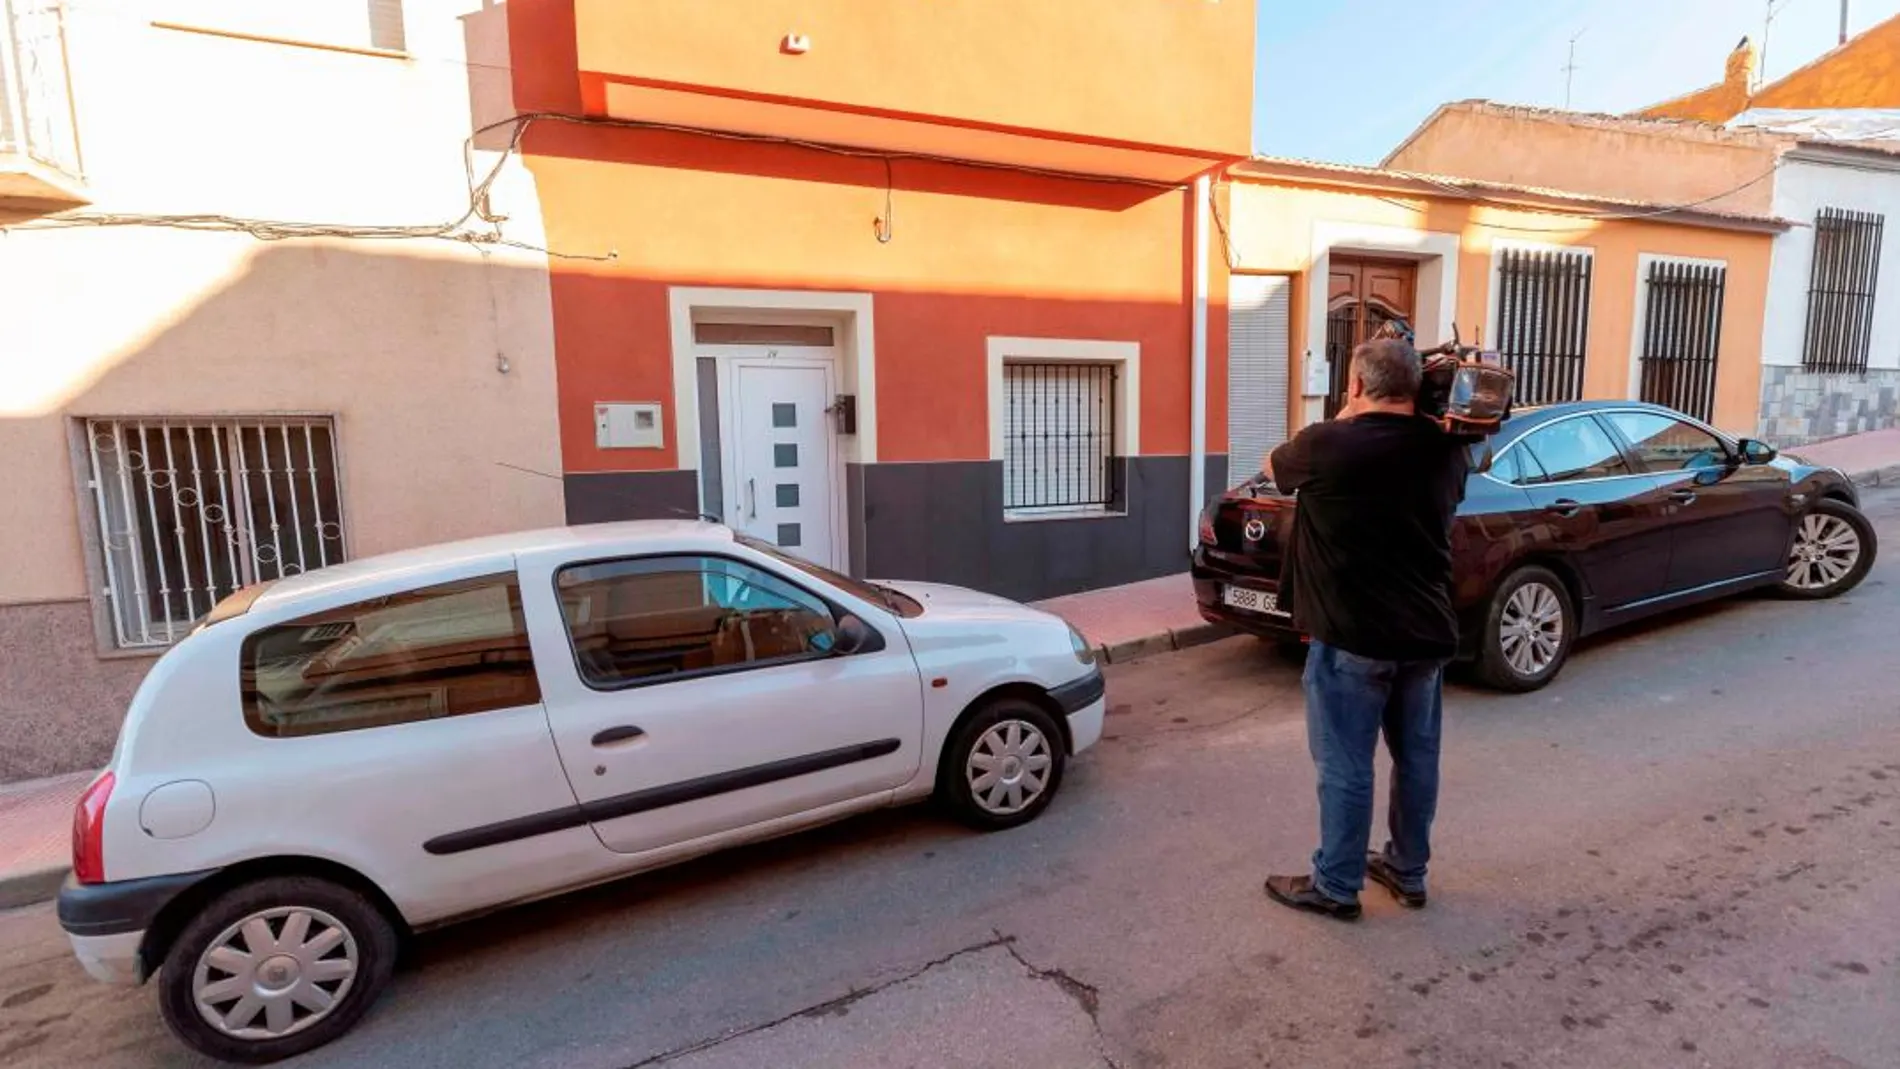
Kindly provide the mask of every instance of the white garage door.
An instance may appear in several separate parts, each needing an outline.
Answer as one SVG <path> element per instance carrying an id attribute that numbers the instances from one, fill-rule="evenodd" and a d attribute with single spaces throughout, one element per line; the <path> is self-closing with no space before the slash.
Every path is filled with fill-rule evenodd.
<path id="1" fill-rule="evenodd" d="M 1238 484 L 1257 472 L 1261 457 L 1286 439 L 1289 408 L 1290 334 L 1290 279 L 1285 276 L 1235 275 L 1230 282 L 1229 383 L 1229 484 Z"/>

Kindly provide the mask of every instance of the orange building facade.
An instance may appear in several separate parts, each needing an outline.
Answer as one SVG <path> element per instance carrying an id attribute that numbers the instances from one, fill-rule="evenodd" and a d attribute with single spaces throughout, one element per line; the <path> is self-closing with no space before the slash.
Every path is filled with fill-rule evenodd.
<path id="1" fill-rule="evenodd" d="M 1723 81 L 1638 111 L 1638 117 L 1724 123 L 1751 109 L 1900 109 L 1900 15 L 1874 26 L 1772 83 L 1756 86 L 1757 48 L 1745 38 L 1726 60 Z"/>
<path id="2" fill-rule="evenodd" d="M 1413 326 L 1422 347 L 1458 336 L 1493 350 L 1518 374 L 1516 393 L 1523 403 L 1636 398 L 1670 405 L 1734 435 L 1754 435 L 1761 378 L 1761 331 L 1772 241 L 1786 224 L 1754 213 L 1715 210 L 1666 212 L 1635 202 L 1448 176 L 1261 158 L 1233 167 L 1229 199 L 1235 270 L 1230 282 L 1230 352 L 1219 389 L 1229 408 L 1230 451 L 1236 472 L 1297 428 L 1330 416 L 1342 399 L 1345 365 L 1354 344 L 1391 317 Z"/>
<path id="3" fill-rule="evenodd" d="M 1248 153 L 1254 5 L 1216 3 L 970 0 L 919 5 L 867 5 L 849 0 L 760 0 L 743 11 L 689 0 L 512 0 L 505 5 L 513 112 L 486 136 L 516 139 L 539 191 L 549 247 L 561 455 L 568 516 L 572 522 L 703 512 L 838 570 L 956 582 L 1026 599 L 1178 571 L 1197 501 L 1222 484 L 1225 430 L 1218 402 L 1196 421 L 1192 399 L 1206 388 L 1205 353 L 1225 353 L 1224 274 L 1210 234 L 1206 178 Z"/>

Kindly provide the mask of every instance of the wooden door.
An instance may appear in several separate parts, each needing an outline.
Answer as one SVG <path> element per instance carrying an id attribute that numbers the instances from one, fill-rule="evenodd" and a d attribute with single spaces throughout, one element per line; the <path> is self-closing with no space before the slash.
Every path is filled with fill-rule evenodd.
<path id="1" fill-rule="evenodd" d="M 1416 265 L 1409 262 L 1365 259 L 1334 255 L 1330 258 L 1326 351 L 1330 366 L 1330 382 L 1325 408 L 1326 418 L 1334 416 L 1345 401 L 1351 352 L 1389 320 L 1398 318 L 1411 325 L 1415 316 Z"/>

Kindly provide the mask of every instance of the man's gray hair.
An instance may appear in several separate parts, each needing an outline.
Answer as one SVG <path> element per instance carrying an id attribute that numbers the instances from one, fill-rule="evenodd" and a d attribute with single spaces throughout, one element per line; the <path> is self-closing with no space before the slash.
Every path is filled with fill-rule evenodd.
<path id="1" fill-rule="evenodd" d="M 1364 392 L 1371 400 L 1392 402 L 1409 401 L 1416 399 L 1421 384 L 1422 364 L 1414 347 L 1401 339 L 1379 338 L 1362 343 L 1352 351 L 1351 374 L 1362 383 Z"/>

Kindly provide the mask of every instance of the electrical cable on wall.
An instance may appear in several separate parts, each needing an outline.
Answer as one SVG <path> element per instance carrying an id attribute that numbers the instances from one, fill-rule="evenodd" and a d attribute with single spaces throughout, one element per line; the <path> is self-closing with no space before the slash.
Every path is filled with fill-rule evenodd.
<path id="1" fill-rule="evenodd" d="M 537 112 L 521 114 L 479 128 L 463 142 L 464 165 L 470 181 L 469 199 L 460 216 L 446 222 L 415 225 L 363 225 L 258 219 L 212 213 L 175 215 L 130 213 L 68 212 L 1 227 L 0 234 L 16 231 L 135 226 L 247 234 L 260 241 L 323 238 L 370 240 L 444 240 L 473 245 L 516 248 L 567 260 L 610 261 L 618 258 L 618 250 L 595 253 L 565 252 L 505 237 L 501 228 L 507 217 L 491 210 L 491 190 L 509 161 L 519 155 L 528 128 L 541 120 L 588 126 L 668 132 L 742 142 L 783 145 L 844 157 L 882 160 L 886 170 L 885 214 L 873 220 L 877 241 L 888 244 L 894 233 L 894 163 L 902 159 L 1024 174 L 1039 177 L 1168 190 L 1186 188 L 1186 183 L 1083 174 L 1016 164 L 970 160 L 925 153 L 862 149 L 786 137 L 738 133 L 666 123 Z M 492 168 L 478 180 L 474 177 L 473 146 L 481 136 L 512 126 L 507 145 Z M 487 229 L 469 228 L 477 220 L 488 225 Z"/>

